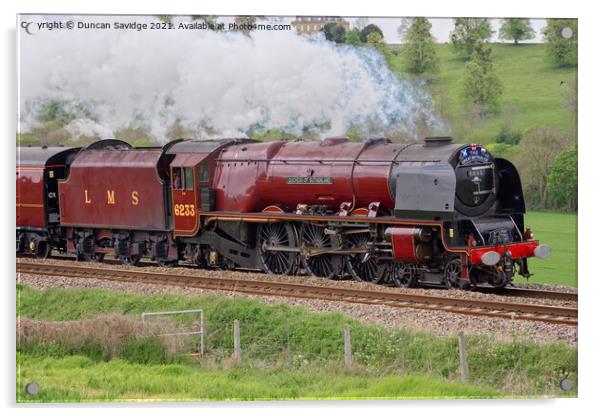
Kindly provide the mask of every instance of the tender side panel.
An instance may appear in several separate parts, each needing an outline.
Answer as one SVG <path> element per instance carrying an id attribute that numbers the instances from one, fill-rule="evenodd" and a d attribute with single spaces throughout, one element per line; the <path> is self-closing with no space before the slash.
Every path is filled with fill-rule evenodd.
<path id="1" fill-rule="evenodd" d="M 46 222 L 44 207 L 44 167 L 17 166 L 16 175 L 16 223 L 17 227 L 37 228 L 45 228 Z"/>
<path id="2" fill-rule="evenodd" d="M 59 189 L 61 209 L 61 222 L 65 225 L 88 227 L 139 229 L 146 230 L 163 230 L 167 229 L 164 200 L 165 196 L 163 182 L 159 177 L 157 171 L 157 164 L 161 155 L 161 150 L 93 150 L 80 153 L 71 166 L 69 177 L 59 183 Z"/>

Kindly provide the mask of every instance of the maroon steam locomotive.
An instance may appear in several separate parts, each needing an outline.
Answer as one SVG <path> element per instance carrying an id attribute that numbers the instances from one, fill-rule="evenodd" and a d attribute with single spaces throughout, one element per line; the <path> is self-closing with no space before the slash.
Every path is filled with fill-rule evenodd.
<path id="1" fill-rule="evenodd" d="M 509 161 L 493 157 L 483 146 L 453 143 L 449 137 L 427 138 L 424 143 L 396 144 L 382 138 L 355 144 L 342 136 L 317 142 L 289 141 L 259 142 L 247 139 L 197 140 L 175 140 L 162 147 L 133 147 L 121 140 L 102 140 L 83 148 L 18 148 L 16 251 L 46 257 L 53 251 L 75 254 L 79 260 L 101 261 L 107 253 L 130 265 L 147 256 L 163 266 L 186 262 L 205 267 L 254 269 L 277 274 L 307 274 L 336 279 L 349 276 L 360 281 L 391 283 L 404 288 L 420 284 L 438 284 L 453 288 L 466 288 L 483 283 L 502 288 L 511 282 L 516 272 L 528 278 L 527 258 L 535 256 L 542 258 L 549 254 L 549 247 L 538 243 L 524 223 L 525 208 L 519 174 Z"/>

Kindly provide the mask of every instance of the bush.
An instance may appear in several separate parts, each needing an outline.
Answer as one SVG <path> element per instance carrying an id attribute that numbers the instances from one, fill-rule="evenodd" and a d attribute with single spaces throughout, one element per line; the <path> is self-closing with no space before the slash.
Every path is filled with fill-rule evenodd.
<path id="1" fill-rule="evenodd" d="M 550 200 L 552 207 L 559 209 L 572 211 L 577 209 L 578 193 L 578 155 L 577 146 L 572 146 L 558 153 L 550 169 L 550 173 L 548 177 L 548 181 Z"/>
<path id="2" fill-rule="evenodd" d="M 513 131 L 507 126 L 503 126 L 495 138 L 495 142 L 498 143 L 512 145 L 517 145 L 520 141 L 521 137 L 521 133 L 518 131 Z"/>
<path id="3" fill-rule="evenodd" d="M 333 23 L 328 23 L 320 30 L 324 33 L 326 40 L 334 42 L 340 44 L 345 42 L 346 34 L 345 28 L 341 25 L 337 23 L 331 22 Z"/>
<path id="4" fill-rule="evenodd" d="M 384 38 L 382 31 L 378 26 L 373 24 L 369 24 L 360 31 L 360 38 L 361 42 L 366 43 L 370 42 L 369 41 L 369 37 L 371 33 L 376 33 L 380 35 L 380 39 Z"/>

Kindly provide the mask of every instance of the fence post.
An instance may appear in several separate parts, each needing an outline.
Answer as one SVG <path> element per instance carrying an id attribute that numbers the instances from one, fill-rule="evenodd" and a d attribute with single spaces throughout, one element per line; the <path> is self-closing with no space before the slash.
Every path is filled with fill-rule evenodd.
<path id="1" fill-rule="evenodd" d="M 350 329 L 348 324 L 346 324 L 345 323 L 343 332 L 344 338 L 344 354 L 345 368 L 350 369 L 352 365 L 352 349 L 351 342 Z"/>
<path id="2" fill-rule="evenodd" d="M 463 332 L 460 332 L 458 336 L 458 340 L 460 359 L 461 381 L 462 383 L 466 383 L 468 379 L 468 367 L 467 363 L 465 345 Z"/>
<path id="3" fill-rule="evenodd" d="M 240 340 L 240 324 L 239 320 L 235 320 L 234 323 L 234 354 L 233 352 L 234 359 L 236 364 L 240 364 L 241 359 Z"/>
<path id="4" fill-rule="evenodd" d="M 292 360 L 291 341 L 291 332 L 289 327 L 287 327 L 287 366 L 290 367 L 292 366 Z"/>
<path id="5" fill-rule="evenodd" d="M 204 314 L 204 313 L 201 309 L 200 316 L 200 339 L 199 352 L 201 357 L 204 356 L 205 348 L 205 344 L 204 339 L 205 331 Z"/>

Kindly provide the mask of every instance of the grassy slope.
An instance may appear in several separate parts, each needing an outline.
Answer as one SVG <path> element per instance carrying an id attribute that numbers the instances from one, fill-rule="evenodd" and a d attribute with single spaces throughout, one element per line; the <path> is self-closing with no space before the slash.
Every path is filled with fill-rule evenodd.
<path id="1" fill-rule="evenodd" d="M 568 112 L 562 107 L 564 90 L 569 88 L 568 84 L 560 85 L 560 81 L 571 81 L 576 73 L 576 68 L 557 69 L 550 64 L 545 54 L 545 45 L 535 44 L 514 46 L 509 44 L 492 44 L 494 65 L 495 70 L 503 84 L 504 90 L 500 103 L 502 109 L 510 104 L 514 108 L 515 114 L 514 128 L 521 131 L 534 126 L 551 125 L 568 132 L 571 126 L 571 120 Z M 450 44 L 439 44 L 435 46 L 440 59 L 440 70 L 431 86 L 435 99 L 451 117 L 453 124 L 458 126 L 468 110 L 462 96 L 462 79 L 464 74 L 465 62 L 457 57 Z M 500 130 L 507 118 L 503 112 L 486 120 L 482 128 L 471 140 L 486 143 L 493 143 L 493 138 Z M 402 77 L 403 72 L 401 56 L 389 56 L 389 66 Z"/>
<path id="2" fill-rule="evenodd" d="M 552 249 L 551 256 L 543 260 L 533 258 L 530 262 L 530 270 L 534 275 L 529 281 L 542 283 L 561 284 L 573 286 L 577 286 L 577 215 L 546 212 L 531 212 L 526 215 L 525 225 L 533 230 L 536 239 L 543 243 L 550 245 Z M 525 281 L 519 278 L 518 282 Z"/>
<path id="3" fill-rule="evenodd" d="M 294 397 L 309 397 L 323 390 L 322 397 L 357 396 L 439 397 L 447 395 L 536 394 L 563 394 L 558 388 L 558 377 L 566 370 L 576 379 L 578 350 L 561 343 L 538 345 L 519 338 L 509 343 L 501 343 L 488 336 L 466 336 L 471 384 L 482 388 L 459 389 L 457 340 L 407 331 L 396 331 L 373 325 L 362 324 L 339 313 L 320 314 L 287 305 L 269 306 L 254 300 L 216 296 L 143 295 L 90 289 L 67 290 L 59 289 L 39 290 L 18 286 L 18 314 L 37 319 L 68 320 L 115 312 L 138 315 L 142 311 L 174 310 L 202 307 L 206 311 L 208 359 L 192 367 L 203 381 L 216 376 L 210 392 L 185 388 L 178 391 L 182 398 L 221 398 L 230 385 L 224 381 L 242 379 L 240 390 L 234 389 L 230 398 L 258 398 L 271 392 L 283 399 L 294 390 Z M 94 360 L 85 364 L 82 369 L 73 370 L 74 363 L 56 349 L 24 350 L 19 362 L 18 389 L 28 382 L 44 380 L 42 386 L 50 389 L 48 398 L 76 400 L 94 397 L 128 398 L 138 394 L 160 398 L 160 383 L 181 386 L 191 373 L 187 364 L 148 367 L 143 372 L 136 362 Z M 228 357 L 232 349 L 231 327 L 234 319 L 241 320 L 241 343 L 246 371 L 239 372 L 228 369 Z M 352 377 L 342 371 L 342 323 L 350 323 L 356 369 Z M 291 369 L 285 368 L 287 335 L 291 331 Z M 174 380 L 161 382 L 162 367 L 174 372 Z M 121 376 L 126 381 L 122 387 L 117 380 Z M 419 384 L 414 388 L 409 388 L 412 379 Z M 257 387 L 264 381 L 268 387 L 264 389 Z M 418 378 L 408 379 L 408 374 Z"/>
<path id="4" fill-rule="evenodd" d="M 389 376 L 383 377 L 354 374 L 334 373 L 318 369 L 313 371 L 279 369 L 259 370 L 247 368 L 205 370 L 182 364 L 160 365 L 139 365 L 117 360 L 106 362 L 95 362 L 88 357 L 76 356 L 61 358 L 42 358 L 20 354 L 18 358 L 19 364 L 18 402 L 41 401 L 155 400 L 181 401 L 190 400 L 245 400 L 367 398 L 425 398 L 440 397 L 450 398 L 499 396 L 499 392 L 489 387 L 480 387 L 447 381 L 440 377 L 414 376 Z M 41 387 L 41 394 L 34 398 L 23 394 L 25 384 L 34 379 Z"/>

